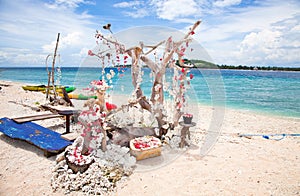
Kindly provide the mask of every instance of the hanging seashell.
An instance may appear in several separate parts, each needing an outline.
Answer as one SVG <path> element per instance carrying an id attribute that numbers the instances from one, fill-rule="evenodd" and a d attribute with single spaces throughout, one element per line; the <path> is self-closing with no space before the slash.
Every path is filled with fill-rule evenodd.
<path id="1" fill-rule="evenodd" d="M 113 34 L 110 28 L 111 26 L 111 24 L 109 23 L 105 25 L 104 24 L 103 29 L 109 30 L 112 34 Z"/>

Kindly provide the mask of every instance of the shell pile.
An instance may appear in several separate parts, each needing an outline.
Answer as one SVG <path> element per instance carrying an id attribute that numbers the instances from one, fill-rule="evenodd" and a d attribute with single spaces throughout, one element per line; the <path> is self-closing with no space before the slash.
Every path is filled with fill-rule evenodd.
<path id="1" fill-rule="evenodd" d="M 95 151 L 93 155 L 94 161 L 84 173 L 79 172 L 75 173 L 70 169 L 65 160 L 59 161 L 54 167 L 52 171 L 51 185 L 54 192 L 60 189 L 64 190 L 66 194 L 75 191 L 80 191 L 87 194 L 106 195 L 114 192 L 117 182 L 125 179 L 132 174 L 136 161 L 134 157 L 130 156 L 129 150 L 128 148 L 119 146 L 114 144 L 110 144 L 105 152 L 100 149 Z M 60 160 L 64 153 L 58 155 L 57 160 Z"/>

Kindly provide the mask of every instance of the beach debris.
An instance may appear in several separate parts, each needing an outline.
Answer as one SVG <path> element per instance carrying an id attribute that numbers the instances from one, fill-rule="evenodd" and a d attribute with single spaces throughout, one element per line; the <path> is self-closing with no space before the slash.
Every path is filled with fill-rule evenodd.
<path id="1" fill-rule="evenodd" d="M 291 134 L 281 133 L 283 134 L 238 134 L 238 137 L 244 137 L 248 139 L 252 139 L 252 137 L 258 136 L 263 138 L 265 139 L 278 141 L 283 139 L 288 136 L 293 136 L 291 137 L 300 136 L 300 134 L 295 133 Z"/>
<path id="2" fill-rule="evenodd" d="M 12 85 L 10 84 L 6 84 L 0 83 L 0 86 L 3 87 L 8 87 Z"/>
<path id="3" fill-rule="evenodd" d="M 59 106 L 57 105 L 64 106 L 73 106 L 72 102 L 69 101 L 69 102 L 64 99 L 65 98 L 61 98 L 59 97 L 55 98 L 51 96 L 49 98 L 50 102 L 49 104 L 53 106 Z"/>
<path id="4" fill-rule="evenodd" d="M 23 106 L 24 107 L 29 108 L 37 112 L 40 112 L 41 110 L 41 108 L 39 107 L 33 106 L 18 102 L 14 101 L 9 101 L 7 102 L 12 103 Z"/>

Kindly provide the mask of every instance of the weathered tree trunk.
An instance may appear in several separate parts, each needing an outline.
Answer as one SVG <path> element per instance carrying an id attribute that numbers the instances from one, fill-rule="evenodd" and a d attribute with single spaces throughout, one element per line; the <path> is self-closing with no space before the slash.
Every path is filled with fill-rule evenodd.
<path id="1" fill-rule="evenodd" d="M 107 137 L 106 139 L 107 135 L 106 130 L 105 130 L 102 128 L 103 137 L 101 143 L 101 147 L 103 152 L 105 152 L 107 149 Z"/>
<path id="2" fill-rule="evenodd" d="M 139 65 L 138 65 L 141 52 L 142 51 L 141 48 L 137 47 L 136 47 L 131 50 L 128 50 L 127 53 L 132 59 L 132 66 L 131 70 L 132 78 L 132 83 L 136 92 L 136 98 L 139 99 L 139 103 L 143 109 L 150 111 L 151 111 L 151 107 L 149 103 L 144 97 L 142 89 L 140 87 L 137 82 L 138 80 L 139 75 L 141 71 Z"/>
<path id="3" fill-rule="evenodd" d="M 99 90 L 96 91 L 97 98 L 95 102 L 95 104 L 97 104 L 100 108 L 100 112 L 102 112 L 106 111 L 105 100 L 105 91 Z"/>
<path id="4" fill-rule="evenodd" d="M 145 127 L 139 127 L 125 126 L 127 127 L 123 127 L 120 129 L 116 129 L 110 132 L 112 135 L 112 141 L 113 143 L 118 145 L 125 146 L 129 147 L 129 141 L 137 137 L 142 137 L 148 135 L 152 136 L 156 136 L 154 129 L 155 128 Z"/>

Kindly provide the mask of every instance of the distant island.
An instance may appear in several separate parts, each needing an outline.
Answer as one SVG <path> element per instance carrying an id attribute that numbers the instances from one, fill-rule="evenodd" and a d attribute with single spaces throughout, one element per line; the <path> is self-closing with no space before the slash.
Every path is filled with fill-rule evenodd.
<path id="1" fill-rule="evenodd" d="M 190 59 L 192 60 L 187 59 L 183 59 L 185 64 L 193 65 L 192 68 L 207 69 L 226 69 L 245 70 L 256 70 L 275 71 L 300 71 L 300 67 L 285 67 L 267 66 L 253 66 L 237 65 L 239 66 L 233 65 L 220 65 L 212 63 L 207 61 L 202 60 Z M 131 64 L 128 64 L 124 65 L 119 65 L 115 67 L 131 67 Z M 179 67 L 178 59 L 176 63 Z M 144 67 L 147 67 L 145 64 Z"/>
<path id="2" fill-rule="evenodd" d="M 240 65 L 236 66 L 232 65 L 220 65 L 205 61 L 201 60 L 196 60 L 190 59 L 192 60 L 184 59 L 185 63 L 189 63 L 194 65 L 195 68 L 216 69 L 214 68 L 225 69 L 231 69 L 250 70 L 255 70 L 278 71 L 300 71 L 300 67 L 293 67 L 295 68 L 289 67 L 284 67 L 266 66 L 248 66 Z"/>

